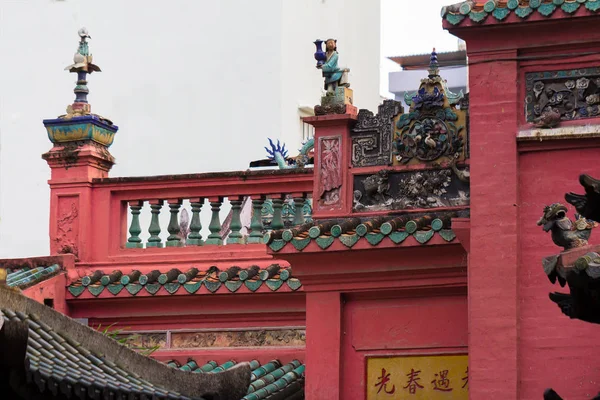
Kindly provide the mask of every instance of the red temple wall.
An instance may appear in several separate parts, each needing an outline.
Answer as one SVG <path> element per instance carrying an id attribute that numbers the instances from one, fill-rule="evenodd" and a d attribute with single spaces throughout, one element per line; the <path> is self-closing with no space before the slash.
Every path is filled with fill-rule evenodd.
<path id="1" fill-rule="evenodd" d="M 546 256 L 559 253 L 559 249 L 552 242 L 549 234 L 544 232 L 536 223 L 542 213 L 543 206 L 553 202 L 561 202 L 565 205 L 564 194 L 569 191 L 582 192 L 577 180 L 580 173 L 598 174 L 598 147 L 566 150 L 546 150 L 524 153 L 519 157 L 519 184 L 520 194 L 519 211 L 520 257 L 518 270 L 519 316 L 519 364 L 519 399 L 539 399 L 544 389 L 550 387 L 572 399 L 593 397 L 599 392 L 600 362 L 598 355 L 598 326 L 577 320 L 571 320 L 562 314 L 557 306 L 549 300 L 548 293 L 555 290 L 568 294 L 568 288 L 550 284 L 542 268 L 541 259 Z M 595 244 L 600 243 L 599 232 L 593 232 L 589 243 Z M 574 208 L 570 207 L 569 217 L 573 219 Z"/>

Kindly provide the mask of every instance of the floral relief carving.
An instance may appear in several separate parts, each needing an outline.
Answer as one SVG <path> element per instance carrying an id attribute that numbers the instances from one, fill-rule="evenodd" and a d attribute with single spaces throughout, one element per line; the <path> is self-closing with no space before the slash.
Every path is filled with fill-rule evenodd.
<path id="1" fill-rule="evenodd" d="M 59 199 L 59 209 L 57 221 L 57 227 L 55 241 L 56 247 L 56 252 L 59 254 L 64 254 L 69 253 L 74 254 L 77 258 L 78 254 L 77 238 L 78 234 L 78 212 L 77 199 L 75 197 Z"/>
<path id="2" fill-rule="evenodd" d="M 342 185 L 341 164 L 340 139 L 338 136 L 337 138 L 324 138 L 320 139 L 320 166 L 319 199 L 320 205 L 331 206 L 340 203 L 340 189 Z"/>

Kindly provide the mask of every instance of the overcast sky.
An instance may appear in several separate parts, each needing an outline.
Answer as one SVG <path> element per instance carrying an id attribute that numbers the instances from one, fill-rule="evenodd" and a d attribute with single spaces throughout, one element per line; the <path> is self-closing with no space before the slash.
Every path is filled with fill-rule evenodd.
<path id="1" fill-rule="evenodd" d="M 440 14 L 442 6 L 456 3 L 459 0 L 381 0 L 381 54 L 382 58 L 381 71 L 381 95 L 387 95 L 388 81 L 388 72 L 399 70 L 398 65 L 386 59 L 392 56 L 428 53 L 435 47 L 437 51 L 451 51 L 457 49 L 458 39 L 442 29 L 442 20 Z"/>

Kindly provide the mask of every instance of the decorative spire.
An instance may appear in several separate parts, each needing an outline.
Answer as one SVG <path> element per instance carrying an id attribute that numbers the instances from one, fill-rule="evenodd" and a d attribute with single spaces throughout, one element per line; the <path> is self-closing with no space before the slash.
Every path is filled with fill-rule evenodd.
<path id="1" fill-rule="evenodd" d="M 439 75 L 439 66 L 436 51 L 434 47 L 433 50 L 431 54 L 430 61 L 429 70 L 428 68 L 429 77 L 432 78 Z"/>
<path id="2" fill-rule="evenodd" d="M 93 58 L 89 51 L 87 39 L 91 39 L 86 28 L 81 28 L 78 32 L 80 39 L 78 48 L 73 58 L 73 63 L 64 69 L 77 74 L 77 83 L 74 90 L 75 96 L 75 102 L 67 108 L 67 115 L 77 114 L 84 115 L 91 113 L 91 108 L 88 103 L 87 96 L 89 92 L 87 85 L 86 75 L 96 71 L 101 72 L 100 68 L 96 65 L 92 63 Z"/>

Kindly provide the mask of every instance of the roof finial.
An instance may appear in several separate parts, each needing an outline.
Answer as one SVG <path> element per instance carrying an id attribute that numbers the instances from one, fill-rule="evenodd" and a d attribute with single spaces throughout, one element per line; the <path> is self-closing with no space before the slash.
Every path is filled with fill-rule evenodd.
<path id="1" fill-rule="evenodd" d="M 432 78 L 439 75 L 439 66 L 436 52 L 435 47 L 434 47 L 431 54 L 430 61 L 430 65 L 428 70 L 429 74 L 429 77 Z"/>
<path id="2" fill-rule="evenodd" d="M 75 96 L 76 96 L 73 105 L 69 106 L 70 110 L 66 111 L 70 114 L 74 111 L 83 114 L 89 114 L 91 110 L 87 100 L 87 96 L 89 92 L 87 85 L 86 75 L 96 71 L 101 72 L 100 68 L 96 65 L 92 63 L 93 58 L 89 51 L 87 39 L 92 39 L 85 26 L 78 31 L 80 38 L 78 49 L 73 58 L 73 63 L 64 69 L 77 74 L 77 84 L 74 90 Z"/>

